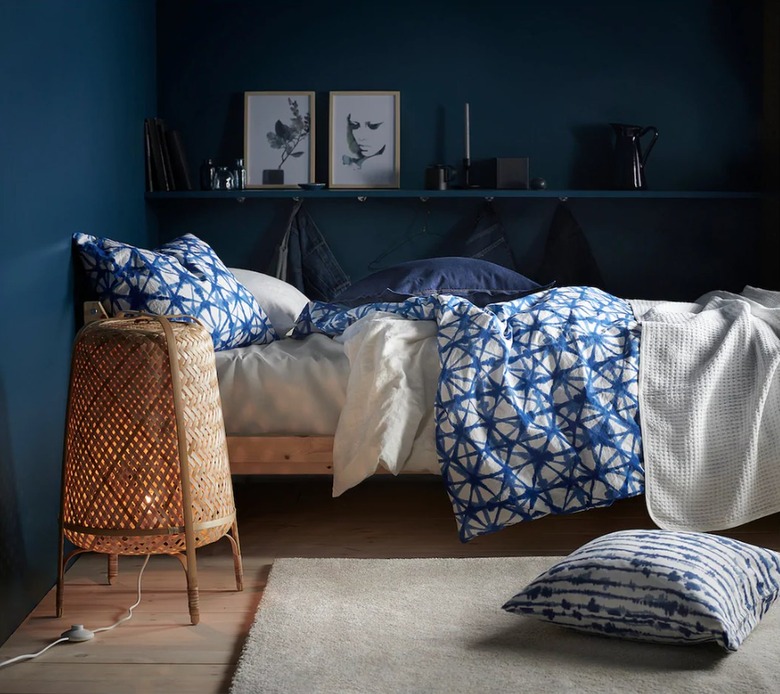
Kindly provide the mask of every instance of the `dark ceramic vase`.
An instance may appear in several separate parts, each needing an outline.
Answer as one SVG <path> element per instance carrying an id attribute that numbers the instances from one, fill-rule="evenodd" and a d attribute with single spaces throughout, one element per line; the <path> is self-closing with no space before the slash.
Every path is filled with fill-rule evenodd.
<path id="1" fill-rule="evenodd" d="M 284 184 L 284 170 L 280 169 L 265 169 L 262 173 L 262 181 L 264 185 L 277 185 Z"/>

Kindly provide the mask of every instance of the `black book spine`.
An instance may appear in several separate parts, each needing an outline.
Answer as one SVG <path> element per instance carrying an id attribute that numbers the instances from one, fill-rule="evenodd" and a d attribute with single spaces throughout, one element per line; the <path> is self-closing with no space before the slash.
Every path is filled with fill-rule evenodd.
<path id="1" fill-rule="evenodd" d="M 176 130 L 166 130 L 166 137 L 175 186 L 175 190 L 184 190 L 189 191 L 193 189 L 192 181 L 189 168 L 180 133 Z"/>
<path id="2" fill-rule="evenodd" d="M 155 191 L 165 191 L 171 189 L 166 186 L 166 181 L 162 151 L 159 134 L 159 130 L 155 119 L 146 119 L 148 129 L 150 144 L 150 148 L 152 159 L 152 168 L 154 187 Z"/>
<path id="3" fill-rule="evenodd" d="M 144 119 L 144 140 L 145 162 L 146 186 L 146 190 L 149 192 L 154 192 L 156 188 L 154 177 L 153 162 L 151 147 L 151 140 L 150 129 L 148 119 Z"/>
<path id="4" fill-rule="evenodd" d="M 165 133 L 166 129 L 163 119 L 159 118 L 154 118 L 157 127 L 162 159 L 163 174 L 165 183 L 165 190 L 170 191 L 175 190 L 175 186 L 171 169 L 171 163 Z"/>

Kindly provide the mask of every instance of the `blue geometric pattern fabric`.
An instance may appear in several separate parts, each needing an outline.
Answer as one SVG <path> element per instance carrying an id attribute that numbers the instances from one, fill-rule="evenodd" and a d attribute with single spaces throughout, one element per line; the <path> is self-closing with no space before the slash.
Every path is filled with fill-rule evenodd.
<path id="1" fill-rule="evenodd" d="M 311 301 L 302 311 L 291 334 L 293 338 L 300 339 L 311 333 L 320 333 L 332 337 L 342 334 L 347 328 L 358 320 L 372 313 L 379 312 L 393 313 L 412 320 L 436 320 L 436 304 L 435 297 L 413 297 L 401 302 L 377 302 L 349 308 L 339 304 Z"/>
<path id="2" fill-rule="evenodd" d="M 780 553 L 730 539 L 709 534 L 658 530 L 628 530 L 605 535 L 588 543 L 551 567 L 503 605 L 503 609 L 589 633 L 672 644 L 715 642 L 728 651 L 736 651 L 780 594 Z"/>
<path id="3" fill-rule="evenodd" d="M 270 320 L 253 296 L 231 273 L 208 244 L 191 234 L 186 234 L 154 250 L 146 250 L 109 239 L 78 233 L 73 238 L 93 289 L 112 315 L 126 311 L 141 311 L 157 315 L 188 315 L 197 318 L 211 334 L 215 351 L 256 343 L 263 344 L 279 339 Z"/>
<path id="4" fill-rule="evenodd" d="M 297 338 L 314 331 L 336 336 L 358 319 L 375 311 L 392 312 L 414 320 L 436 320 L 441 370 L 435 403 L 436 445 L 441 470 L 456 518 L 462 542 L 521 521 L 611 504 L 617 499 L 642 494 L 644 482 L 638 414 L 638 372 L 639 330 L 628 303 L 593 287 L 566 287 L 546 290 L 509 302 L 500 302 L 480 308 L 465 299 L 448 295 L 416 297 L 400 303 L 369 304 L 350 309 L 333 304 L 309 303 L 292 334 Z"/>
<path id="5" fill-rule="evenodd" d="M 450 304 L 439 318 L 439 345 L 442 370 L 436 411 L 437 451 L 463 541 L 520 521 L 608 505 L 621 498 L 637 495 L 643 491 L 640 430 L 638 422 L 638 374 L 639 330 L 628 303 L 592 287 L 564 287 L 489 307 L 493 310 L 481 313 L 468 303 Z"/>

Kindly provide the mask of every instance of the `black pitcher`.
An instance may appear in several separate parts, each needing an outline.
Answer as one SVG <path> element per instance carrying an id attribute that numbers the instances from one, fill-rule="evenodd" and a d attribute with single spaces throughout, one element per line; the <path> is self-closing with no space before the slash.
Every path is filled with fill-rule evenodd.
<path id="1" fill-rule="evenodd" d="M 615 175 L 614 184 L 617 189 L 628 190 L 640 190 L 646 188 L 645 163 L 659 135 L 657 128 L 653 126 L 640 126 L 616 123 L 610 123 L 616 135 L 615 148 Z M 643 154 L 640 139 L 648 133 L 652 133 L 652 138 Z"/>

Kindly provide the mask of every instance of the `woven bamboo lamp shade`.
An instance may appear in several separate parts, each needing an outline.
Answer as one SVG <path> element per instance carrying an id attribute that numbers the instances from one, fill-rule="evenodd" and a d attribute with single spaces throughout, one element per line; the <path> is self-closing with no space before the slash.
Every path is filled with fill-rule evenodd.
<path id="1" fill-rule="evenodd" d="M 63 458 L 57 615 L 63 615 L 64 568 L 72 557 L 88 550 L 109 555 L 109 583 L 117 572 L 117 555 L 172 554 L 179 558 L 186 571 L 190 620 L 197 625 L 199 618 L 196 548 L 227 536 L 233 551 L 237 590 L 242 590 L 242 566 L 232 486 L 212 342 L 206 330 L 192 318 L 138 315 L 101 320 L 86 325 L 77 335 L 73 350 Z M 64 538 L 76 545 L 76 549 L 64 558 Z"/>

